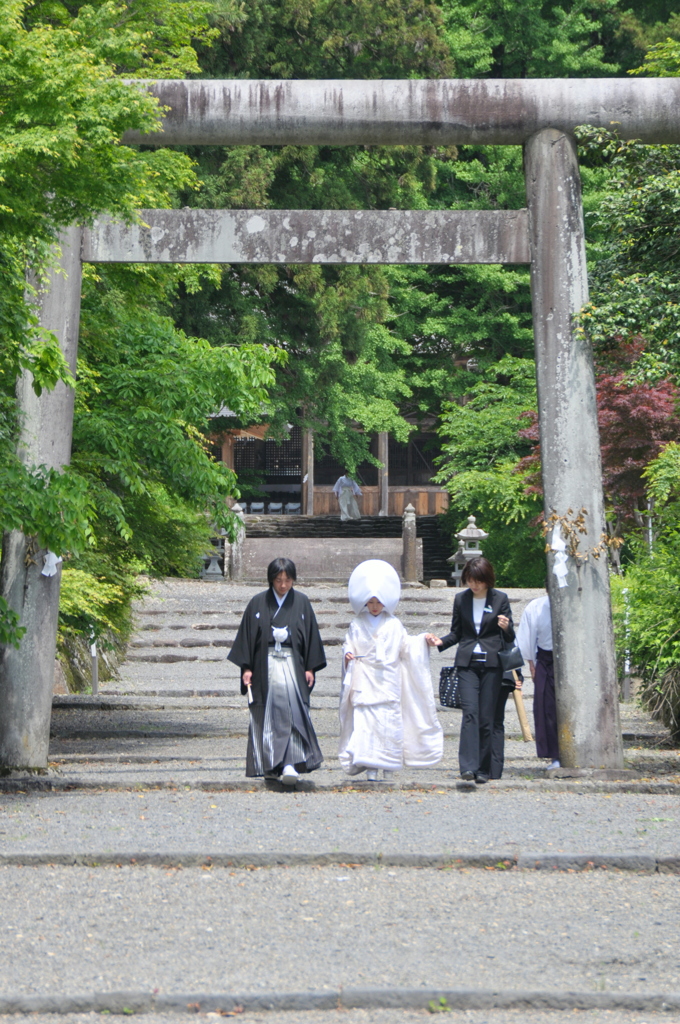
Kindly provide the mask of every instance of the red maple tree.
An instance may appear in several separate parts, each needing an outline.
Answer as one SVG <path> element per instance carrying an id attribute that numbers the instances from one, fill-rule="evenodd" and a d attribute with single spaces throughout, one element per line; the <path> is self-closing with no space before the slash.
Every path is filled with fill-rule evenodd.
<path id="1" fill-rule="evenodd" d="M 645 488 L 642 474 L 666 442 L 680 439 L 680 389 L 669 379 L 647 383 L 636 381 L 631 375 L 631 369 L 642 353 L 644 346 L 640 338 L 619 345 L 602 356 L 596 367 L 596 386 L 603 472 L 603 485 L 608 502 L 617 522 L 617 529 L 638 520 L 640 512 L 645 510 Z M 521 436 L 536 443 L 532 453 L 519 463 L 518 469 L 528 472 L 528 487 L 535 493 L 541 492 L 540 473 L 539 432 L 537 414 L 530 412 L 525 414 L 529 424 L 521 432 Z"/>

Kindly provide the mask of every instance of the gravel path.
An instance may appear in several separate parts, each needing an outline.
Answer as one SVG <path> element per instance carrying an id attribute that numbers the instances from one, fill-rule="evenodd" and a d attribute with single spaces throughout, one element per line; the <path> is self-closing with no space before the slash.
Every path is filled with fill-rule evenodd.
<path id="1" fill-rule="evenodd" d="M 4 795 L 0 800 L 0 835 L 3 853 L 75 852 L 256 853 L 262 851 L 309 854 L 326 852 L 447 854 L 484 851 L 606 853 L 635 851 L 659 855 L 678 853 L 680 805 L 676 796 L 505 792 L 486 790 L 473 792 L 303 793 L 238 792 L 202 793 L 194 790 L 130 792 L 75 793 L 58 796 L 35 794 Z"/>
<path id="2" fill-rule="evenodd" d="M 680 879 L 676 876 L 625 876 L 599 872 L 578 875 L 367 868 L 331 868 L 224 870 L 132 868 L 0 868 L 5 941 L 0 946 L 0 994 L 64 991 L 158 990 L 164 992 L 219 992 L 322 991 L 339 987 L 525 989 L 637 992 L 680 989 L 680 969 L 675 932 L 680 911 Z"/>
<path id="3" fill-rule="evenodd" d="M 313 696 L 313 715 L 327 763 L 313 778 L 317 791 L 274 792 L 243 776 L 248 712 L 237 690 L 237 671 L 224 660 L 240 612 L 255 588 L 176 581 L 157 584 L 139 610 L 139 628 L 119 680 L 106 683 L 101 698 L 56 698 L 47 777 L 14 776 L 1 784 L 19 791 L 0 793 L 0 890 L 3 896 L 0 953 L 0 1008 L 29 1012 L 35 1024 L 85 1024 L 95 1013 L 44 1015 L 32 999 L 51 1000 L 55 1010 L 78 1006 L 121 1014 L 136 1006 L 147 1024 L 170 1024 L 186 1011 L 212 1022 L 239 997 L 245 1005 L 244 1019 L 282 1024 L 415 1024 L 430 1018 L 426 1003 L 441 990 L 450 991 L 445 1020 L 471 1024 L 550 1024 L 567 1019 L 592 1024 L 680 1024 L 680 971 L 676 939 L 680 894 L 680 868 L 680 752 L 664 747 L 665 731 L 632 705 L 621 706 L 627 763 L 638 771 L 622 780 L 547 780 L 533 745 L 520 742 L 517 717 L 508 705 L 505 780 L 466 793 L 456 789 L 459 713 L 441 713 L 446 738 L 444 762 L 431 772 L 403 772 L 395 789 L 359 783 L 334 791 L 343 778 L 337 760 L 338 643 L 348 618 L 343 588 L 309 588 L 332 656 Z M 412 634 L 448 618 L 451 593 L 407 590 L 400 611 Z M 301 1011 L 311 993 L 323 993 L 328 1009 Z M 609 861 L 609 870 L 571 870 L 599 857 Z M 548 1011 L 536 994 L 547 992 L 563 1009 Z M 392 999 L 396 1008 L 353 1009 L 360 1006 Z M 515 617 L 531 592 L 513 595 Z M 555 858 L 560 870 L 530 870 Z M 42 784 L 62 786 L 60 792 L 38 792 Z M 675 1009 L 658 1013 L 665 998 Z M 524 696 L 531 717 L 531 685 Z M 617 855 L 629 870 L 616 870 Z"/>

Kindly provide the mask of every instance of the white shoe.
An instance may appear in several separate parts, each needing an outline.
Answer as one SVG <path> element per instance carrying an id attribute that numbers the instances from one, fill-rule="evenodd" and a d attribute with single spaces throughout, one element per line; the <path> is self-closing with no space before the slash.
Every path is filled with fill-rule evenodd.
<path id="1" fill-rule="evenodd" d="M 553 760 L 550 765 L 549 765 L 547 770 L 553 769 L 557 769 L 561 767 L 561 762 L 558 760 Z"/>
<path id="2" fill-rule="evenodd" d="M 398 773 L 396 769 L 389 770 L 387 769 L 383 769 L 383 777 L 384 781 L 392 781 L 394 776 Z"/>
<path id="3" fill-rule="evenodd" d="M 281 782 L 286 785 L 294 785 L 298 782 L 300 777 L 299 774 L 292 765 L 286 765 L 283 769 L 281 777 Z"/>
<path id="4" fill-rule="evenodd" d="M 366 775 L 367 781 L 373 782 L 378 781 L 378 774 L 379 774 L 377 769 L 367 769 Z"/>

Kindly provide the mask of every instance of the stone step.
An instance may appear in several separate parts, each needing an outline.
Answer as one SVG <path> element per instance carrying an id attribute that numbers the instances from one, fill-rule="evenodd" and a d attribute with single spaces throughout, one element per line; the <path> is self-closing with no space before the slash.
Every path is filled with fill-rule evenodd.
<path id="1" fill-rule="evenodd" d="M 215 611 L 209 613 L 189 608 L 147 611 L 141 610 L 136 612 L 137 629 L 150 630 L 160 627 L 181 629 L 191 627 L 199 623 L 202 628 L 220 627 L 225 628 L 237 628 L 245 608 L 233 609 L 224 608 L 221 612 Z M 452 602 L 429 601 L 409 602 L 401 601 L 397 615 L 401 617 L 416 615 L 427 615 L 433 612 L 446 615 L 450 618 L 452 610 Z M 352 617 L 353 613 L 347 601 L 340 602 L 311 602 L 317 619 L 344 617 Z M 221 614 L 221 618 L 216 617 Z"/>
<path id="2" fill-rule="evenodd" d="M 99 685 L 101 692 L 131 693 L 165 695 L 203 695 L 206 699 L 215 694 L 238 701 L 238 668 L 226 660 L 247 602 L 262 586 L 251 587 L 240 584 L 215 584 L 194 580 L 166 580 L 152 583 L 149 595 L 136 605 L 137 626 L 125 661 L 117 678 Z M 345 586 L 311 586 L 303 590 L 314 604 L 329 663 L 317 680 L 316 699 L 337 702 L 341 669 L 340 648 L 351 618 Z M 453 594 L 450 590 L 404 589 L 398 612 L 411 635 L 427 631 L 442 633 L 449 630 Z M 542 593 L 538 591 L 511 591 L 509 595 L 516 620 L 527 600 Z M 433 689 L 436 693 L 439 667 L 452 662 L 455 652 L 451 651 L 432 660 Z"/>
<path id="3" fill-rule="evenodd" d="M 379 516 L 365 516 L 358 520 L 342 521 L 339 515 L 318 515 L 313 517 L 301 515 L 266 515 L 246 514 L 244 518 L 247 537 L 281 537 L 318 538 L 365 537 L 401 537 L 403 524 L 402 517 L 397 515 Z M 423 522 L 421 517 L 416 522 Z"/>
<path id="4" fill-rule="evenodd" d="M 151 644 L 164 637 L 175 643 L 193 639 L 198 647 L 203 642 L 209 643 L 214 641 L 216 633 L 234 637 L 238 628 L 238 624 L 229 625 L 221 624 L 205 624 L 199 623 L 183 625 L 172 624 L 164 625 L 159 623 L 150 628 L 139 629 L 134 635 L 136 645 Z M 434 622 L 450 625 L 450 615 L 431 612 L 425 614 L 406 614 L 401 616 L 401 620 L 409 632 Z M 347 632 L 351 622 L 345 617 L 339 616 L 336 620 L 324 618 L 317 618 L 318 625 L 322 633 L 326 630 Z"/>
<path id="5" fill-rule="evenodd" d="M 425 1014 L 452 1013 L 451 1021 L 469 1024 L 515 1024 L 520 1013 L 522 1024 L 551 1024 L 556 1014 L 578 1014 L 583 1024 L 638 1024 L 642 1013 L 646 1024 L 665 1024 L 668 1012 L 680 1010 L 680 998 L 661 982 L 641 993 L 593 992 L 584 981 L 582 989 L 567 986 L 563 989 L 491 985 L 487 988 L 432 984 L 373 986 L 344 984 L 319 988 L 318 979 L 314 979 L 314 990 L 270 989 L 262 993 L 256 978 L 251 989 L 225 993 L 217 982 L 208 990 L 204 983 L 193 989 L 185 985 L 181 992 L 159 992 L 157 988 L 117 989 L 84 993 L 77 987 L 29 995 L 19 990 L 0 996 L 0 1013 L 30 1015 L 32 1024 L 53 1024 L 53 1020 L 69 1021 L 76 1015 L 132 1014 L 155 1024 L 172 1024 L 188 1011 L 212 1017 L 245 1015 L 252 1024 L 294 1024 L 335 1024 L 340 1014 L 343 1024 L 394 1024 L 421 1024 Z M 194 871 L 228 867 L 250 871 L 283 864 L 283 871 L 295 862 L 285 859 L 245 863 L 247 859 L 203 858 L 188 854 L 168 858 L 167 866 L 159 859 L 119 857 L 126 865 L 164 867 L 169 874 L 186 867 Z M 116 855 L 79 859 L 76 853 L 73 858 L 55 855 L 52 859 L 56 865 L 118 866 Z M 453 867 L 461 869 L 497 869 L 503 854 L 489 856 L 487 864 L 463 857 Z M 25 862 L 49 870 L 51 862 L 49 855 Z M 619 861 L 615 858 L 598 859 L 598 867 L 618 869 Z M 583 870 L 583 865 L 568 867 L 577 861 L 564 858 L 560 871 Z M 426 866 L 435 870 L 452 868 L 448 862 L 429 862 Z M 381 869 L 405 867 L 391 861 L 371 866 Z M 531 866 L 522 861 L 509 866 L 525 869 Z M 326 860 L 320 865 L 327 868 L 338 861 Z"/>

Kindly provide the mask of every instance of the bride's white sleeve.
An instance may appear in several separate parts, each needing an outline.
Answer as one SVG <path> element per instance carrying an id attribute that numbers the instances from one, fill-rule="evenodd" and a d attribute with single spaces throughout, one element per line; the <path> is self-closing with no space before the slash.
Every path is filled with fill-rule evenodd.
<path id="1" fill-rule="evenodd" d="M 401 645 L 402 710 L 404 745 L 404 762 L 406 766 L 416 768 L 431 767 L 439 762 L 443 755 L 443 731 L 437 715 L 430 669 L 430 649 L 425 639 L 425 633 L 410 638 L 404 629 Z"/>
<path id="2" fill-rule="evenodd" d="M 347 653 L 356 654 L 356 629 L 353 621 L 350 625 L 345 637 L 342 647 L 342 661 L 341 676 L 343 679 L 349 666 L 349 662 L 346 666 L 345 657 Z"/>
<path id="3" fill-rule="evenodd" d="M 350 661 L 345 665 L 345 653 L 356 653 L 356 630 L 351 622 L 342 647 L 341 688 L 339 706 L 339 718 L 340 730 L 338 748 L 338 754 L 341 766 L 345 771 L 349 771 L 350 759 L 345 752 L 353 731 L 353 709 L 350 697 L 351 693 L 352 673 L 354 662 Z"/>

